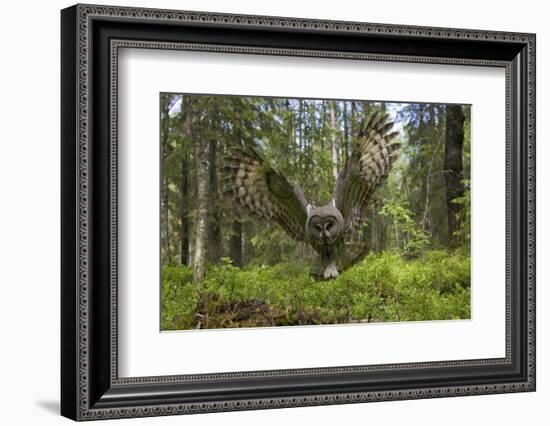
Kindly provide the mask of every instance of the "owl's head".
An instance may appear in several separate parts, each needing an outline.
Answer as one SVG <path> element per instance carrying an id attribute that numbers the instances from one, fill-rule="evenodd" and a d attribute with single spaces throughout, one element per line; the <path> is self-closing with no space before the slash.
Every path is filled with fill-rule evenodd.
<path id="1" fill-rule="evenodd" d="M 316 207 L 309 212 L 306 224 L 306 233 L 310 241 L 314 243 L 326 245 L 335 243 L 342 234 L 344 229 L 344 220 L 342 215 L 338 209 L 330 204 L 322 207 Z"/>

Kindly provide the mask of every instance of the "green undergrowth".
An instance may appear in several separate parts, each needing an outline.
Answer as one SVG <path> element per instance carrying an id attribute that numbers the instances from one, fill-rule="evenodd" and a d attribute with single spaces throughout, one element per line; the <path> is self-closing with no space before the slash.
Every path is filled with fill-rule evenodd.
<path id="1" fill-rule="evenodd" d="M 470 318 L 470 257 L 459 252 L 429 251 L 414 259 L 407 259 L 394 252 L 371 254 L 362 261 L 342 274 L 336 279 L 328 281 L 316 281 L 310 278 L 307 265 L 286 263 L 272 266 L 252 266 L 242 269 L 232 266 L 228 259 L 219 265 L 210 266 L 202 283 L 192 284 L 192 269 L 185 266 L 164 266 L 162 272 L 162 330 L 173 330 L 209 328 L 277 326 L 365 322 L 384 322 L 465 319 Z"/>

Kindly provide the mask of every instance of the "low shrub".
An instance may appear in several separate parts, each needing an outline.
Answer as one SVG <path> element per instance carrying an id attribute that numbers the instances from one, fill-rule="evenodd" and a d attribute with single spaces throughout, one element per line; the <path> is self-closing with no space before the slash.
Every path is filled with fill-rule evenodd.
<path id="1" fill-rule="evenodd" d="M 162 329 L 167 330 L 198 328 L 242 327 L 344 323 L 357 322 L 384 322 L 465 319 L 470 318 L 470 258 L 461 252 L 433 251 L 426 252 L 413 259 L 407 259 L 395 252 L 388 251 L 369 255 L 361 262 L 346 271 L 336 279 L 328 281 L 316 281 L 310 277 L 308 267 L 298 263 L 283 263 L 272 266 L 252 266 L 242 269 L 234 267 L 228 259 L 217 265 L 208 267 L 205 280 L 197 285 L 192 283 L 192 270 L 185 266 L 164 266 L 162 273 Z"/>

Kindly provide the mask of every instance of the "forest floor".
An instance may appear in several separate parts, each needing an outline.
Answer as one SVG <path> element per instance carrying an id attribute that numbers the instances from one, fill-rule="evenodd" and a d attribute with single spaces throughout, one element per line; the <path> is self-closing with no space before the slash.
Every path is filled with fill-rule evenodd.
<path id="1" fill-rule="evenodd" d="M 204 281 L 193 285 L 191 268 L 184 266 L 164 266 L 162 273 L 162 330 L 177 330 L 192 329 L 332 324 L 363 322 L 384 322 L 465 319 L 470 319 L 470 257 L 462 252 L 427 251 L 414 259 L 407 259 L 395 252 L 389 251 L 370 255 L 332 281 L 315 281 L 309 275 L 307 265 L 287 263 L 272 266 L 250 265 L 243 269 L 233 267 L 227 258 L 222 264 L 209 267 Z"/>

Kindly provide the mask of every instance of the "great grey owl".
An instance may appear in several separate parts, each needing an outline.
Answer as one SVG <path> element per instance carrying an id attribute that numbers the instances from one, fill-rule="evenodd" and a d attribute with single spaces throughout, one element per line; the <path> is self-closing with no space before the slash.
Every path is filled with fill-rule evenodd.
<path id="1" fill-rule="evenodd" d="M 339 174 L 331 202 L 323 207 L 307 201 L 300 187 L 289 182 L 286 177 L 272 168 L 257 152 L 253 147 L 243 144 L 232 144 L 223 159 L 223 192 L 241 210 L 265 220 L 274 222 L 283 228 L 290 237 L 297 241 L 310 244 L 318 255 L 318 261 L 312 265 L 311 274 L 326 279 L 335 278 L 344 270 L 359 261 L 366 255 L 368 248 L 362 228 L 366 220 L 367 207 L 374 192 L 382 183 L 387 176 L 396 158 L 399 144 L 391 142 L 399 132 L 390 132 L 394 123 L 388 121 L 389 114 L 375 113 L 369 117 L 366 125 L 362 125 L 347 160 Z"/>

